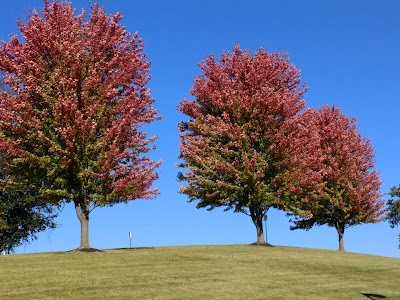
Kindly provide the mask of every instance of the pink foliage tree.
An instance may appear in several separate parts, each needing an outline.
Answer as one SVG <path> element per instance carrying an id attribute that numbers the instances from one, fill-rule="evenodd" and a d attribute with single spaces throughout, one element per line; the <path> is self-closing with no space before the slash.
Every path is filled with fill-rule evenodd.
<path id="1" fill-rule="evenodd" d="M 155 169 L 159 164 L 144 155 L 152 149 L 155 137 L 148 138 L 140 127 L 159 118 L 152 105 L 154 101 L 146 85 L 149 80 L 149 63 L 145 59 L 142 40 L 135 33 L 132 37 L 120 23 L 121 17 L 119 13 L 109 16 L 94 3 L 87 21 L 83 12 L 77 15 L 69 2 L 45 1 L 42 15 L 35 11 L 26 24 L 18 22 L 23 40 L 13 35 L 8 42 L 2 42 L 0 49 L 0 69 L 5 75 L 4 80 L 10 91 L 0 91 L 0 151 L 3 156 L 0 167 L 10 176 L 2 184 L 15 189 L 22 185 L 29 185 L 38 192 L 41 199 L 52 203 L 73 202 L 81 225 L 80 248 L 90 248 L 88 234 L 89 214 L 95 207 L 111 205 L 140 198 L 150 199 L 158 195 L 158 190 L 150 187 L 157 176 Z"/>
<path id="2" fill-rule="evenodd" d="M 313 173 L 320 176 L 320 183 L 319 188 L 312 191 L 309 198 L 303 198 L 292 206 L 293 212 L 297 212 L 292 229 L 309 229 L 316 225 L 327 225 L 335 228 L 338 232 L 339 250 L 344 250 L 344 244 L 343 237 L 345 228 L 362 223 L 373 223 L 381 221 L 384 210 L 384 203 L 380 190 L 381 182 L 377 172 L 374 168 L 374 157 L 373 148 L 368 140 L 359 134 L 356 125 L 355 119 L 346 117 L 337 107 L 325 106 L 317 110 L 309 109 L 302 113 L 303 124 L 318 135 L 319 145 L 315 152 L 315 157 L 319 157 L 319 164 L 313 164 Z"/>
<path id="3" fill-rule="evenodd" d="M 188 184 L 181 188 L 180 192 L 189 196 L 189 201 L 199 201 L 196 207 L 211 209 L 221 207 L 248 214 L 256 227 L 257 238 L 256 243 L 261 244 L 265 243 L 263 235 L 262 220 L 270 207 L 284 208 L 286 194 L 292 195 L 301 191 L 300 180 L 295 180 L 294 176 L 289 176 L 288 167 L 293 168 L 295 158 L 299 162 L 313 146 L 300 147 L 305 144 L 303 138 L 310 136 L 304 132 L 305 127 L 297 122 L 297 115 L 305 105 L 302 96 L 306 89 L 300 82 L 300 72 L 289 61 L 287 55 L 278 53 L 272 54 L 260 48 L 253 56 L 236 45 L 231 53 L 224 53 L 218 62 L 211 55 L 199 65 L 204 74 L 195 78 L 191 94 L 195 97 L 195 101 L 183 100 L 178 109 L 190 119 L 178 125 L 181 132 L 180 157 L 184 162 L 179 166 L 185 169 L 177 178 Z M 296 167 L 297 174 L 305 174 L 300 171 L 302 165 L 307 165 L 304 161 Z"/>

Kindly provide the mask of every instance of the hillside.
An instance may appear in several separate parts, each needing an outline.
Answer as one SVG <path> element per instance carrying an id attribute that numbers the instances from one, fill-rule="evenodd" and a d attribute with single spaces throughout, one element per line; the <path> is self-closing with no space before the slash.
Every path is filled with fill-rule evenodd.
<path id="1" fill-rule="evenodd" d="M 92 253 L 61 252 L 4 256 L 0 257 L 0 299 L 30 299 L 213 299 L 383 299 L 400 299 L 400 259 L 323 250 L 283 247 L 261 247 L 245 245 L 219 246 L 197 246 L 142 248 L 123 249 Z"/>

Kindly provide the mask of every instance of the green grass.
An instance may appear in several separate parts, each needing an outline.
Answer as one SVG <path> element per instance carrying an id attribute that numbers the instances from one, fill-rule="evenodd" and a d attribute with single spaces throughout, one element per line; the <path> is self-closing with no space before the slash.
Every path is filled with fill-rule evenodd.
<path id="1" fill-rule="evenodd" d="M 213 299 L 384 299 L 400 299 L 400 259 L 323 250 L 283 247 L 265 247 L 242 245 L 228 246 L 194 246 L 121 249 L 95 253 L 64 252 L 5 256 L 0 257 L 0 299 L 30 299 Z"/>

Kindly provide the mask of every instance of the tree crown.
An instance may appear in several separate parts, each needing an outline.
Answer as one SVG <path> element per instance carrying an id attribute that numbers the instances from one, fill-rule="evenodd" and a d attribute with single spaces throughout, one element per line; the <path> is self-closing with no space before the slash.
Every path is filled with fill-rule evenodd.
<path id="1" fill-rule="evenodd" d="M 195 78 L 191 94 L 195 97 L 194 101 L 184 99 L 178 109 L 191 119 L 187 122 L 182 122 L 179 127 L 181 131 L 181 141 L 180 146 L 181 158 L 186 161 L 180 166 L 189 170 L 179 175 L 179 179 L 189 183 L 179 191 L 189 196 L 191 201 L 199 199 L 198 207 L 208 207 L 225 206 L 239 212 L 243 212 L 250 207 L 263 210 L 277 204 L 278 198 L 276 192 L 278 188 L 275 180 L 281 171 L 279 163 L 286 158 L 278 145 L 280 141 L 288 136 L 289 123 L 304 106 L 303 95 L 306 89 L 301 83 L 300 72 L 289 61 L 287 55 L 278 53 L 272 54 L 260 48 L 253 56 L 247 51 L 242 51 L 239 46 L 235 46 L 232 53 L 225 52 L 217 62 L 212 54 L 203 62 L 199 64 L 203 74 Z"/>
<path id="2" fill-rule="evenodd" d="M 152 182 L 158 177 L 154 170 L 159 165 L 143 155 L 152 149 L 155 137 L 149 138 L 140 130 L 141 126 L 159 118 L 152 105 L 154 101 L 146 85 L 150 79 L 149 70 L 150 63 L 146 61 L 142 41 L 136 32 L 132 37 L 120 23 L 121 17 L 119 13 L 109 17 L 95 2 L 86 21 L 84 11 L 77 15 L 70 2 L 46 1 L 41 16 L 36 10 L 26 23 L 17 22 L 24 41 L 13 35 L 8 43 L 3 41 L 0 50 L 0 70 L 5 73 L 5 82 L 12 92 L 2 91 L 0 95 L 0 151 L 8 156 L 1 165 L 7 173 L 13 174 L 14 182 L 7 182 L 8 186 L 26 184 L 33 178 L 41 178 L 40 184 L 35 186 L 40 197 L 53 201 L 87 198 L 99 206 L 140 198 L 151 198 L 158 194 L 157 189 L 150 189 Z"/>

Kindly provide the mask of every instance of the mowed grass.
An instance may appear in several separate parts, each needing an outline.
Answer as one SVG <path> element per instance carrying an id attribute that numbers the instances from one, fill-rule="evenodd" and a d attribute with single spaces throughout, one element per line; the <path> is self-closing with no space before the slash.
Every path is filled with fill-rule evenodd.
<path id="1" fill-rule="evenodd" d="M 371 299 L 400 299 L 400 259 L 323 250 L 283 247 L 265 247 L 245 245 L 220 246 L 200 246 L 137 248 L 116 250 L 94 253 L 63 252 L 4 256 L 0 257 L 0 299 L 30 299 L 206 299 Z"/>

